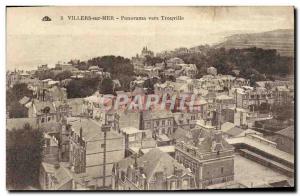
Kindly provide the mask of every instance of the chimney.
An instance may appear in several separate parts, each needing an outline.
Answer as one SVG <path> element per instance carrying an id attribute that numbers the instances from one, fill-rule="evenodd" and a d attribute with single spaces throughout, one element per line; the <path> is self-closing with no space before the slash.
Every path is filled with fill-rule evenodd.
<path id="1" fill-rule="evenodd" d="M 214 135 L 215 142 L 217 143 L 221 143 L 222 141 L 222 133 L 220 132 L 216 132 Z"/>
<path id="2" fill-rule="evenodd" d="M 56 163 L 54 167 L 55 169 L 59 169 L 60 168 L 60 164 L 58 163 Z"/>
<path id="3" fill-rule="evenodd" d="M 143 111 L 140 111 L 139 114 L 139 130 L 144 130 L 143 123 Z"/>
<path id="4" fill-rule="evenodd" d="M 174 167 L 174 175 L 180 177 L 182 176 L 183 172 L 183 170 L 181 169 L 177 169 L 177 167 Z"/>
<path id="5" fill-rule="evenodd" d="M 82 132 L 83 130 L 81 126 L 80 131 L 80 138 L 82 141 Z"/>
<path id="6" fill-rule="evenodd" d="M 175 176 L 177 168 L 175 165 L 174 167 L 174 171 L 173 172 Z"/>
<path id="7" fill-rule="evenodd" d="M 135 154 L 134 157 L 134 162 L 135 160 L 133 167 L 134 165 L 135 170 L 138 166 L 137 161 L 137 154 Z"/>

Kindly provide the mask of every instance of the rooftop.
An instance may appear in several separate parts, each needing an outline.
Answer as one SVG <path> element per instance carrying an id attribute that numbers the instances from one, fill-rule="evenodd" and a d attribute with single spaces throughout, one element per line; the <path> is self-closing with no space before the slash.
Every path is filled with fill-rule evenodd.
<path id="1" fill-rule="evenodd" d="M 289 138 L 293 140 L 294 140 L 294 126 L 289 126 L 291 127 L 288 127 L 279 131 L 278 131 L 275 133 Z"/>

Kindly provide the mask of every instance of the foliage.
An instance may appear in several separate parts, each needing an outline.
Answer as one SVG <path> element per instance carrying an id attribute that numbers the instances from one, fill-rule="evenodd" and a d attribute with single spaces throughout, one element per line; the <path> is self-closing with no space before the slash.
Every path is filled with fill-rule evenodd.
<path id="1" fill-rule="evenodd" d="M 40 165 L 42 161 L 43 141 L 43 136 L 41 131 L 34 129 L 27 124 L 22 129 L 16 130 L 8 131 L 6 135 L 7 139 L 6 140 L 7 144 L 6 149 L 6 163 L 7 167 L 6 172 L 7 184 L 7 188 L 12 189 L 20 190 L 30 186 L 38 187 L 38 181 L 39 175 Z"/>
<path id="2" fill-rule="evenodd" d="M 158 57 L 152 57 L 148 55 L 146 56 L 145 57 L 144 64 L 150 66 L 155 66 L 156 63 L 162 63 L 164 60 L 162 58 Z"/>
<path id="3" fill-rule="evenodd" d="M 66 86 L 68 98 L 81 98 L 89 96 L 96 92 L 98 89 L 99 91 L 100 82 L 101 82 L 100 78 L 95 77 L 93 78 L 85 78 L 78 80 L 73 80 Z"/>
<path id="4" fill-rule="evenodd" d="M 129 91 L 130 87 L 130 83 L 134 78 L 134 69 L 129 59 L 119 56 L 114 56 L 110 55 L 112 56 L 106 56 L 98 57 L 88 60 L 88 65 L 91 66 L 97 66 L 101 68 L 106 72 L 107 72 L 111 73 L 112 79 L 117 79 L 120 81 L 121 85 L 121 89 L 125 91 Z"/>
<path id="5" fill-rule="evenodd" d="M 101 83 L 100 92 L 100 93 L 105 94 L 113 94 L 113 82 L 112 80 L 108 78 L 104 78 Z"/>
<path id="6" fill-rule="evenodd" d="M 72 75 L 73 74 L 69 71 L 65 71 L 61 72 L 56 75 L 55 75 L 54 79 L 60 81 L 70 78 Z"/>
<path id="7" fill-rule="evenodd" d="M 27 117 L 28 111 L 27 113 L 27 108 L 20 104 L 19 101 L 21 99 L 25 96 L 29 97 L 27 98 L 32 98 L 33 96 L 33 95 L 32 91 L 27 88 L 27 84 L 23 83 L 19 83 L 21 84 L 16 84 L 11 88 L 7 89 L 6 96 L 6 104 L 8 113 L 10 118 L 18 118 Z"/>
<path id="8" fill-rule="evenodd" d="M 52 70 L 49 70 L 45 71 L 41 71 L 36 73 L 36 75 L 39 80 L 52 79 L 54 80 L 55 78 L 55 74 Z"/>
<path id="9" fill-rule="evenodd" d="M 257 47 L 242 49 L 235 49 L 213 48 L 214 47 L 207 48 L 207 46 L 203 52 L 193 52 L 176 54 L 177 57 L 183 59 L 185 63 L 189 63 L 196 64 L 198 71 L 198 78 L 202 75 L 206 74 L 206 69 L 211 66 L 215 66 L 220 74 L 229 74 L 234 69 L 239 69 L 241 76 L 250 79 L 250 76 L 253 75 L 255 80 L 263 80 L 265 75 L 270 78 L 274 75 L 278 75 L 283 76 L 293 73 L 293 58 L 291 57 L 280 56 L 276 50 L 256 48 Z M 171 58 L 175 56 L 169 55 L 168 58 Z"/>
<path id="10" fill-rule="evenodd" d="M 273 115 L 274 115 L 277 120 L 284 121 L 292 119 L 294 119 L 294 104 L 290 103 L 292 104 L 275 105 L 272 108 Z"/>

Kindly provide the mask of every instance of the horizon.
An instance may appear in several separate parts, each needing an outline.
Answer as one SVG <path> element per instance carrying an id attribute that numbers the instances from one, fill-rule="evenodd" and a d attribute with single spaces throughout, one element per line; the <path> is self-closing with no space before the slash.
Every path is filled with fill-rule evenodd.
<path id="1" fill-rule="evenodd" d="M 86 7 L 82 8 L 78 7 L 27 7 L 24 9 L 12 8 L 8 8 L 7 13 L 7 41 L 6 70 L 12 70 L 16 69 L 29 70 L 36 69 L 38 65 L 47 64 L 51 66 L 55 65 L 58 61 L 67 62 L 72 59 L 78 59 L 85 61 L 94 57 L 110 55 L 121 56 L 129 59 L 139 53 L 145 45 L 156 54 L 163 51 L 167 51 L 182 47 L 189 48 L 207 44 L 211 46 L 223 41 L 229 36 L 236 34 L 259 33 L 283 29 L 294 30 L 294 16 L 291 7 L 125 7 Z M 95 21 L 77 21 L 59 20 L 59 16 L 83 16 L 87 15 L 96 16 L 102 15 L 125 16 L 175 16 L 180 15 L 177 13 L 183 13 L 184 20 L 172 21 Z M 41 22 L 41 18 L 45 15 L 47 15 L 54 20 L 50 22 Z M 20 28 L 14 28 L 17 24 Z"/>

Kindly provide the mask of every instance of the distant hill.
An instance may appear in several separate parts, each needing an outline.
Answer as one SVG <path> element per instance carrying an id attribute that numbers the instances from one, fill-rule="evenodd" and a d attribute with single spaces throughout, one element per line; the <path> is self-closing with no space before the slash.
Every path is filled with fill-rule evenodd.
<path id="1" fill-rule="evenodd" d="M 278 30 L 270 31 L 261 33 L 241 34 L 236 34 L 226 37 L 224 42 L 219 43 L 215 45 L 214 46 L 214 47 L 219 48 L 223 47 L 227 49 L 234 48 L 245 48 L 254 47 L 266 49 L 275 49 L 283 56 L 294 56 L 294 30 L 290 29 L 280 29 Z"/>

